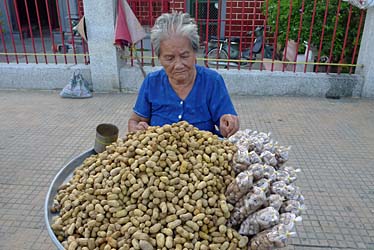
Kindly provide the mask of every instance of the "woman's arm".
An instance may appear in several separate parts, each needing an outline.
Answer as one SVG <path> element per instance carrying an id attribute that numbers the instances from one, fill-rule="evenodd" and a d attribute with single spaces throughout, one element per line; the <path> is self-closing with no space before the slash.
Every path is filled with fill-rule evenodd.
<path id="1" fill-rule="evenodd" d="M 145 130 L 148 128 L 149 124 L 148 125 L 149 120 L 148 118 L 144 118 L 139 116 L 133 112 L 128 122 L 128 132 L 132 132 L 141 130 Z"/>
<path id="2" fill-rule="evenodd" d="M 211 77 L 215 80 L 209 81 L 211 88 L 209 89 L 210 93 L 208 96 L 209 100 L 209 107 L 212 117 L 213 121 L 218 128 L 220 132 L 223 137 L 229 137 L 238 131 L 240 125 L 238 116 L 230 97 L 226 85 L 222 76 L 217 73 Z"/>

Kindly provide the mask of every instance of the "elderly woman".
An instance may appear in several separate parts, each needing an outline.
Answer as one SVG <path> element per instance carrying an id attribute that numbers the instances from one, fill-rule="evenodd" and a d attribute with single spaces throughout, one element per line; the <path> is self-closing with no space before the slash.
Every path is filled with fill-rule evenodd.
<path id="1" fill-rule="evenodd" d="M 225 85 L 223 78 L 215 71 L 196 65 L 196 55 L 199 45 L 199 38 L 195 22 L 188 14 L 175 12 L 161 15 L 156 21 L 151 33 L 151 41 L 163 69 L 149 74 L 145 79 L 140 89 L 136 103 L 128 123 L 128 132 L 147 129 L 148 126 L 160 126 L 177 122 L 183 120 L 188 122 L 201 130 L 210 131 L 220 136 L 229 137 L 239 129 L 239 120 Z"/>

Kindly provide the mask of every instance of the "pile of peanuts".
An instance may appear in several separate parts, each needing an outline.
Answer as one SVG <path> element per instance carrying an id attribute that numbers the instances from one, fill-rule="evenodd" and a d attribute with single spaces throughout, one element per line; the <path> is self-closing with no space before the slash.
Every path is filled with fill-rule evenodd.
<path id="1" fill-rule="evenodd" d="M 161 127 L 150 127 L 146 130 L 128 134 L 126 140 L 119 139 L 102 153 L 88 157 L 74 172 L 71 180 L 59 188 L 51 212 L 55 213 L 51 227 L 59 241 L 68 250 L 78 249 L 82 250 L 143 249 L 199 249 L 203 250 L 228 249 L 248 249 L 248 237 L 242 236 L 235 230 L 226 225 L 234 206 L 226 202 L 225 192 L 227 187 L 235 178 L 235 174 L 230 165 L 237 148 L 231 143 L 221 139 L 209 132 L 199 130 L 185 121 Z"/>

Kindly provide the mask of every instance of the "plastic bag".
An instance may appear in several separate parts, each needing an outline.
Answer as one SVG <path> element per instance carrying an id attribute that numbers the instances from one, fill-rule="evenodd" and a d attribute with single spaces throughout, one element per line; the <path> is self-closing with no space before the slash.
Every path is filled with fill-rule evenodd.
<path id="1" fill-rule="evenodd" d="M 84 79 L 82 74 L 80 70 L 75 70 L 69 82 L 62 90 L 59 95 L 64 98 L 75 98 L 80 99 L 93 97 L 92 96 L 88 82 Z"/>
<path id="2" fill-rule="evenodd" d="M 252 151 L 248 153 L 250 163 L 253 164 L 257 163 L 261 163 L 262 161 L 260 157 L 255 151 Z"/>
<path id="3" fill-rule="evenodd" d="M 301 196 L 300 191 L 298 187 L 292 184 L 286 185 L 288 184 L 284 181 L 277 181 L 273 183 L 272 182 L 271 191 L 272 193 L 281 195 L 282 196 L 289 200 L 296 200 Z"/>
<path id="4" fill-rule="evenodd" d="M 271 140 L 269 142 L 265 144 L 263 150 L 266 151 L 270 151 L 271 153 L 275 153 L 275 151 L 276 147 L 280 147 L 278 146 L 278 142 L 273 142 L 275 141 Z"/>
<path id="5" fill-rule="evenodd" d="M 266 164 L 264 166 L 264 178 L 269 179 L 271 181 L 275 181 L 276 179 L 276 171 L 274 167 Z"/>
<path id="6" fill-rule="evenodd" d="M 253 145 L 251 149 L 250 147 L 250 151 L 251 151 L 255 150 L 254 151 L 259 154 L 263 151 L 263 143 L 264 143 L 262 139 L 260 138 L 255 137 L 251 138 L 251 140 L 252 144 L 250 145 Z"/>
<path id="7" fill-rule="evenodd" d="M 264 176 L 264 165 L 258 163 L 254 164 L 253 164 L 247 169 L 253 172 L 253 174 L 254 180 L 258 180 L 263 178 Z"/>
<path id="8" fill-rule="evenodd" d="M 262 139 L 264 145 L 265 144 L 266 144 L 270 142 L 272 140 L 270 139 L 271 133 L 259 132 L 261 133 L 258 133 L 257 137 Z"/>
<path id="9" fill-rule="evenodd" d="M 295 235 L 294 231 L 293 233 L 288 231 L 286 226 L 282 224 L 277 224 L 279 225 L 276 225 L 272 228 L 268 230 L 265 230 L 261 232 L 256 235 L 251 239 L 250 246 L 248 249 L 253 250 L 270 250 L 280 248 L 287 246 L 287 242 L 289 238 Z"/>
<path id="10" fill-rule="evenodd" d="M 265 205 L 267 207 L 272 207 L 279 211 L 283 203 L 284 198 L 278 194 L 270 194 L 272 195 L 268 196 Z"/>
<path id="11" fill-rule="evenodd" d="M 261 188 L 265 193 L 266 194 L 268 195 L 270 190 L 271 181 L 265 178 L 263 178 L 253 183 L 253 187 L 254 186 Z"/>
<path id="12" fill-rule="evenodd" d="M 289 157 L 289 152 L 291 148 L 290 146 L 288 147 L 280 146 L 276 146 L 274 150 L 275 156 L 279 165 L 280 165 L 288 161 Z"/>
<path id="13" fill-rule="evenodd" d="M 234 162 L 237 163 L 238 163 L 249 166 L 248 165 L 250 164 L 249 154 L 248 156 L 248 149 L 244 146 L 240 145 L 239 144 L 238 149 L 234 157 Z"/>
<path id="14" fill-rule="evenodd" d="M 233 143 L 238 145 L 239 140 L 244 139 L 242 138 L 247 138 L 248 140 L 250 133 L 251 135 L 252 131 L 253 130 L 247 129 L 243 130 L 240 130 L 238 131 L 233 135 L 228 138 L 229 141 Z"/>
<path id="15" fill-rule="evenodd" d="M 246 164 L 233 162 L 232 167 L 233 171 L 234 169 L 235 174 L 238 174 L 242 172 L 247 170 L 248 169 L 248 165 Z"/>
<path id="16" fill-rule="evenodd" d="M 298 216 L 292 213 L 286 212 L 288 213 L 284 213 L 280 214 L 280 221 L 279 219 L 280 224 L 284 224 L 288 231 L 292 231 L 294 228 L 296 223 L 303 221 L 301 216 Z"/>
<path id="17" fill-rule="evenodd" d="M 277 161 L 275 155 L 276 154 L 273 154 L 269 151 L 263 151 L 260 155 L 260 157 L 264 163 L 265 162 L 268 165 L 275 166 L 277 165 Z"/>
<path id="18" fill-rule="evenodd" d="M 253 185 L 253 175 L 252 171 L 247 170 L 242 172 L 237 175 L 233 182 L 231 182 L 226 191 L 226 198 L 229 203 L 234 204 L 243 196 L 249 192 Z"/>
<path id="19" fill-rule="evenodd" d="M 240 225 L 247 217 L 253 213 L 263 205 L 266 201 L 266 196 L 264 192 L 261 188 L 256 187 L 252 187 L 252 190 L 239 200 L 235 205 L 234 209 L 231 213 L 231 216 L 229 220 L 229 226 L 233 227 L 234 226 Z"/>
<path id="20" fill-rule="evenodd" d="M 261 188 L 257 187 L 252 187 L 252 190 L 244 197 L 243 201 L 247 211 L 247 216 L 251 213 L 255 211 L 263 205 L 266 201 L 266 195 L 264 191 Z"/>
<path id="21" fill-rule="evenodd" d="M 286 200 L 282 205 L 280 209 L 281 213 L 292 213 L 296 215 L 296 216 L 300 216 L 305 209 L 305 206 L 298 201 L 294 200 Z"/>
<path id="22" fill-rule="evenodd" d="M 244 220 L 240 227 L 239 232 L 242 235 L 254 235 L 279 223 L 279 212 L 272 207 L 269 207 L 262 209 L 249 216 L 248 218 Z"/>
<path id="23" fill-rule="evenodd" d="M 296 181 L 297 179 L 297 173 L 301 172 L 301 170 L 300 169 L 296 169 L 292 167 L 284 166 L 278 170 L 277 176 L 277 180 L 282 180 L 286 182 L 288 184 L 290 184 Z"/>

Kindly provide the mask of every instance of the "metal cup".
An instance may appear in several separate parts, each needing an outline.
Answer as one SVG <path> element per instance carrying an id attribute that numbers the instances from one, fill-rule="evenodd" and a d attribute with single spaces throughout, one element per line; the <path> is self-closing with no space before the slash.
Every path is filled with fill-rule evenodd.
<path id="1" fill-rule="evenodd" d="M 107 146 L 117 141 L 119 133 L 119 130 L 115 125 L 111 124 L 101 124 L 97 126 L 96 130 L 96 134 L 94 150 L 96 153 L 100 153 L 106 150 L 106 146 Z"/>

